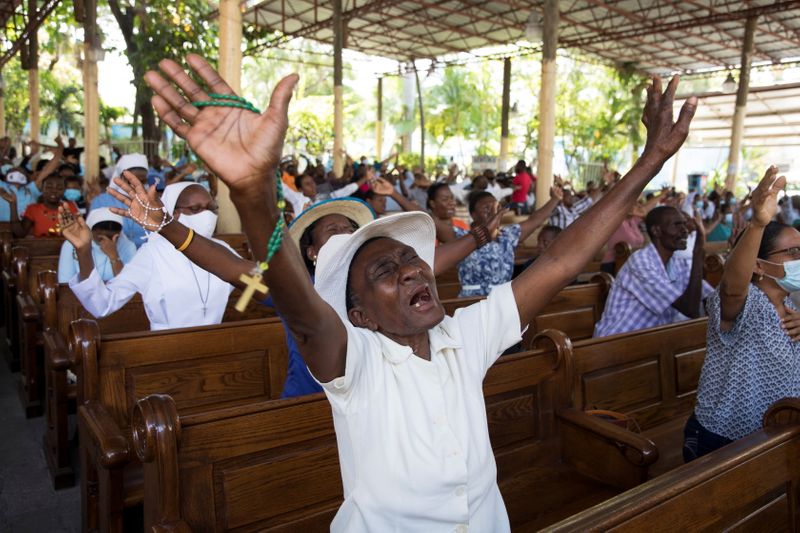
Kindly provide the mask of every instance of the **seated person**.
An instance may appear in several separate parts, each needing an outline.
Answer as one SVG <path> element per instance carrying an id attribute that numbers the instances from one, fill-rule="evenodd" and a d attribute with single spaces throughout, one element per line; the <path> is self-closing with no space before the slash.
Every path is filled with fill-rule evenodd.
<path id="1" fill-rule="evenodd" d="M 28 206 L 36 202 L 40 197 L 44 179 L 55 172 L 61 163 L 62 148 L 61 139 L 56 137 L 57 147 L 50 149 L 54 156 L 48 160 L 38 160 L 35 165 L 35 170 L 30 176 L 23 166 L 15 167 L 8 166 L 5 170 L 5 178 L 0 184 L 0 189 L 12 192 L 16 200 L 17 212 L 24 213 Z M 10 202 L 6 200 L 6 196 L 0 195 L 3 201 L 0 201 L 0 221 L 11 221 L 11 215 Z"/>
<path id="2" fill-rule="evenodd" d="M 664 206 L 651 210 L 644 221 L 651 240 L 650 244 L 634 253 L 621 268 L 609 294 L 601 320 L 595 327 L 594 337 L 600 337 L 658 326 L 701 316 L 701 301 L 712 289 L 703 279 L 704 249 L 705 236 L 702 220 L 697 219 L 693 222 L 675 208 Z M 696 230 L 696 237 L 691 259 L 674 256 L 675 252 L 686 248 L 690 223 Z"/>
<path id="3" fill-rule="evenodd" d="M 668 189 L 664 188 L 658 195 L 649 195 L 644 204 L 637 202 L 633 207 L 624 221 L 611 237 L 606 245 L 604 254 L 601 263 L 601 270 L 615 275 L 615 246 L 620 242 L 625 242 L 629 244 L 634 251 L 645 244 L 645 236 L 640 228 L 644 218 L 661 200 L 668 193 Z"/>
<path id="4" fill-rule="evenodd" d="M 11 215 L 11 228 L 16 239 L 28 236 L 39 237 L 51 237 L 60 235 L 60 228 L 58 222 L 58 211 L 63 199 L 65 188 L 64 179 L 55 173 L 44 179 L 42 186 L 42 196 L 38 202 L 28 205 L 20 220 L 15 193 L 8 189 L 0 189 L 0 196 L 9 203 Z M 65 207 L 74 214 L 78 214 L 77 205 L 73 202 L 64 202 Z"/>
<path id="5" fill-rule="evenodd" d="M 365 168 L 363 176 L 356 181 L 348 184 L 341 188 L 328 193 L 318 193 L 315 179 L 312 175 L 306 174 L 302 174 L 293 179 L 298 192 L 286 188 L 284 193 L 286 198 L 292 205 L 295 214 L 298 215 L 313 204 L 326 199 L 347 197 L 352 195 L 358 191 L 360 187 L 366 183 L 368 178 Z"/>
<path id="6" fill-rule="evenodd" d="M 105 317 L 121 308 L 137 293 L 141 294 L 151 330 L 156 330 L 217 324 L 221 322 L 233 286 L 210 272 L 193 264 L 182 252 L 181 247 L 190 245 L 194 238 L 204 237 L 210 240 L 217 223 L 216 205 L 206 189 L 190 181 L 167 186 L 160 200 L 156 197 L 155 187 L 151 187 L 135 204 L 144 210 L 146 206 L 165 217 L 164 224 L 151 224 L 142 213 L 135 216 L 150 231 L 174 224 L 192 232 L 184 236 L 184 242 L 174 245 L 156 233 L 151 233 L 147 241 L 118 275 L 106 283 L 102 282 L 92 254 L 92 232 L 80 216 L 75 221 L 63 220 L 63 234 L 74 246 L 78 254 L 79 271 L 69 282 L 71 289 L 83 306 L 97 318 Z M 234 258 L 240 257 L 224 241 L 212 240 Z M 134 181 L 139 183 L 139 177 L 127 171 L 127 183 Z M 115 189 L 115 195 L 129 203 L 130 199 Z M 129 205 L 123 203 L 125 210 L 128 214 Z"/>
<path id="7" fill-rule="evenodd" d="M 465 231 L 469 231 L 470 227 L 468 223 L 455 216 L 456 210 L 456 199 L 447 183 L 442 182 L 438 182 L 429 186 L 427 190 L 427 201 L 426 205 L 436 225 L 436 231 L 438 243 L 448 242 L 456 239 L 455 228 L 459 228 Z"/>
<path id="8" fill-rule="evenodd" d="M 148 165 L 148 160 L 144 154 L 127 154 L 120 157 L 114 169 L 112 179 L 109 185 L 111 189 L 118 190 L 113 178 L 121 176 L 123 172 L 129 172 L 139 180 L 143 184 L 147 183 Z M 123 231 L 126 236 L 138 249 L 146 242 L 146 233 L 144 229 L 132 219 L 126 217 L 123 222 Z M 90 206 L 90 210 L 101 207 L 125 209 L 125 205 L 106 190 L 93 198 Z"/>
<path id="9" fill-rule="evenodd" d="M 560 204 L 556 208 L 550 219 L 549 224 L 565 229 L 571 224 L 583 213 L 590 208 L 599 197 L 599 190 L 595 189 L 591 194 L 586 194 L 583 198 L 579 198 L 568 186 L 563 189 L 563 198 Z"/>
<path id="10" fill-rule="evenodd" d="M 720 207 L 721 216 L 717 217 L 715 221 L 711 223 L 707 229 L 708 233 L 707 242 L 721 242 L 728 241 L 731 237 L 733 231 L 734 221 L 734 216 L 731 204 L 722 204 L 721 209 Z"/>
<path id="11" fill-rule="evenodd" d="M 136 247 L 125 236 L 122 232 L 122 217 L 111 212 L 109 208 L 96 208 L 86 219 L 86 223 L 92 234 L 91 250 L 95 267 L 103 281 L 109 281 L 121 272 L 124 264 L 128 264 L 136 253 Z M 78 257 L 74 247 L 69 241 L 65 240 L 61 249 L 58 270 L 58 283 L 68 283 L 79 271 Z"/>
<path id="12" fill-rule="evenodd" d="M 65 180 L 65 184 L 64 199 L 71 202 L 74 202 L 78 208 L 79 212 L 82 216 L 86 216 L 88 207 L 83 195 L 83 181 L 81 177 L 73 174 L 67 176 L 63 176 Z"/>
<path id="13" fill-rule="evenodd" d="M 789 299 L 790 293 L 800 290 L 800 232 L 788 225 L 772 221 L 778 210 L 777 195 L 787 185 L 784 177 L 777 178 L 777 167 L 771 167 L 752 194 L 753 219 L 739 238 L 726 262 L 720 285 L 708 300 L 708 322 L 706 354 L 697 391 L 697 405 L 684 430 L 684 461 L 690 461 L 747 435 L 761 428 L 763 416 L 771 404 L 783 397 L 800 397 L 800 313 Z"/>
<path id="14" fill-rule="evenodd" d="M 459 263 L 458 270 L 461 287 L 459 297 L 486 296 L 494 286 L 500 285 L 511 280 L 514 272 L 515 248 L 546 221 L 561 199 L 561 189 L 554 187 L 551 191 L 551 198 L 549 202 L 534 212 L 523 222 L 503 227 L 495 238 L 489 235 L 485 236 L 485 242 L 480 242 L 478 248 Z M 481 226 L 498 213 L 500 206 L 494 196 L 489 191 L 479 191 L 469 196 L 469 211 L 475 225 Z M 470 233 L 460 228 L 454 228 L 457 237 L 462 237 Z"/>

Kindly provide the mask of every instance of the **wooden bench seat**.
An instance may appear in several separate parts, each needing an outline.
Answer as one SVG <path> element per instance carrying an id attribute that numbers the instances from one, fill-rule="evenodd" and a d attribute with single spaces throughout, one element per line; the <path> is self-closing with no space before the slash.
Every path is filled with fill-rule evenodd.
<path id="1" fill-rule="evenodd" d="M 626 532 L 721 531 L 797 532 L 800 527 L 800 398 L 780 400 L 765 414 L 763 429 L 694 461 L 567 519 L 545 530 L 551 532 L 602 531 Z"/>
<path id="2" fill-rule="evenodd" d="M 694 408 L 696 391 L 705 355 L 707 318 L 693 320 L 601 338 L 573 342 L 571 355 L 574 367 L 573 404 L 576 409 L 585 410 L 597 409 L 615 411 L 632 417 L 644 435 L 656 443 L 660 453 L 659 460 L 651 467 L 650 475 L 655 476 L 683 464 L 681 453 L 683 426 Z"/>
<path id="3" fill-rule="evenodd" d="M 327 400 L 320 394 L 296 399 L 258 402 L 245 406 L 191 414 L 166 395 L 152 395 L 138 402 L 132 424 L 134 447 L 144 466 L 146 530 L 211 531 L 326 531 L 343 497 L 331 411 Z M 501 358 L 490 370 L 483 384 L 490 436 L 498 470 L 498 482 L 515 530 L 538 528 L 646 480 L 646 467 L 658 455 L 652 443 L 640 436 L 568 407 L 568 384 L 565 348 L 570 342 L 559 332 L 545 332 L 536 339 L 542 348 Z M 588 445 L 592 450 L 594 463 L 574 461 Z M 93 416 L 81 406 L 80 417 Z"/>
<path id="4" fill-rule="evenodd" d="M 63 239 L 59 238 L 36 238 L 13 239 L 9 233 L 0 233 L 2 252 L 0 256 L 2 260 L 2 283 L 3 315 L 6 338 L 9 348 L 6 354 L 7 362 L 12 372 L 18 371 L 20 362 L 19 358 L 18 335 L 19 331 L 17 323 L 18 319 L 16 300 L 17 291 L 16 280 L 16 272 L 13 259 L 13 247 L 23 246 L 27 251 L 29 257 L 44 256 L 55 256 L 59 254 Z"/>
<path id="5" fill-rule="evenodd" d="M 137 466 L 129 464 L 132 457 L 128 441 L 131 410 L 138 399 L 157 392 L 171 394 L 181 408 L 190 412 L 199 412 L 279 397 L 285 379 L 288 357 L 282 324 L 276 317 L 203 327 L 106 335 L 101 336 L 97 322 L 85 319 L 74 321 L 71 326 L 70 347 L 74 355 L 73 365 L 78 376 L 78 406 L 91 416 L 79 416 L 78 424 L 80 441 L 82 509 L 85 530 L 119 530 L 125 503 L 142 501 L 124 487 L 136 486 L 129 477 Z"/>

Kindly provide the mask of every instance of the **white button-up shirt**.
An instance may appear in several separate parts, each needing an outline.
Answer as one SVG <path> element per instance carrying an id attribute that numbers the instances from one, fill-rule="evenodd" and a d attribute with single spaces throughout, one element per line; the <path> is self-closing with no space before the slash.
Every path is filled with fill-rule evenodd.
<path id="1" fill-rule="evenodd" d="M 490 442 L 482 386 L 486 372 L 504 350 L 521 340 L 520 320 L 511 287 L 509 283 L 496 287 L 487 299 L 459 310 L 429 331 L 431 361 L 413 355 L 410 347 L 402 346 L 380 334 L 346 323 L 347 337 L 346 375 L 322 385 L 332 406 L 342 473 L 345 500 L 330 527 L 333 532 L 387 532 L 398 531 L 450 532 L 457 531 L 504 532 L 510 529 L 506 510 L 498 488 L 496 466 Z"/>

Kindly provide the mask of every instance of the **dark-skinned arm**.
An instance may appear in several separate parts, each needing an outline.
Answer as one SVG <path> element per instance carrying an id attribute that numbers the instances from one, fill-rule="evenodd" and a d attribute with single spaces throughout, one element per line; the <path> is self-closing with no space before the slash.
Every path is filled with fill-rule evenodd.
<path id="1" fill-rule="evenodd" d="M 477 249 L 477 242 L 472 233 L 470 233 L 447 243 L 442 243 L 435 249 L 434 266 L 434 274 L 438 275 L 454 267 L 471 253 Z M 507 209 L 500 209 L 498 204 L 498 210 L 485 225 L 487 234 L 491 240 L 496 239 L 499 233 L 500 225 L 503 216 L 507 213 Z"/>
<path id="2" fill-rule="evenodd" d="M 700 305 L 702 294 L 703 271 L 705 255 L 704 253 L 705 235 L 701 215 L 698 213 L 694 222 L 696 234 L 692 257 L 692 266 L 690 271 L 689 282 L 683 294 L 672 303 L 672 307 L 679 311 L 684 315 L 690 318 L 698 318 L 700 315 Z"/>
<path id="3" fill-rule="evenodd" d="M 266 258 L 268 241 L 281 215 L 276 205 L 276 172 L 288 123 L 287 112 L 292 91 L 297 81 L 297 75 L 286 76 L 275 88 L 266 111 L 261 115 L 241 109 L 225 107 L 207 107 L 200 110 L 195 107 L 158 73 L 151 71 L 144 77 L 155 93 L 152 102 L 158 114 L 194 151 L 229 187 L 231 198 L 237 208 L 254 257 L 262 260 Z M 306 271 L 300 252 L 284 229 L 282 246 L 273 257 L 264 276 L 277 310 L 281 313 L 296 339 L 300 351 L 313 374 L 324 383 L 345 374 L 347 332 L 339 316 L 316 292 Z M 206 91 L 196 84 L 178 64 L 170 60 L 162 60 L 160 64 L 161 71 L 187 95 L 203 100 L 208 99 Z M 196 55 L 189 55 L 186 61 L 212 93 L 233 94 L 232 90 L 204 59 Z"/>
<path id="4" fill-rule="evenodd" d="M 47 177 L 55 172 L 61 164 L 64 147 L 60 137 L 56 137 L 57 146 L 52 149 L 53 156 L 45 165 L 40 172 L 37 173 L 35 180 L 36 187 L 41 191 L 43 182 Z"/>
<path id="5" fill-rule="evenodd" d="M 539 209 L 535 211 L 525 220 L 519 224 L 521 229 L 519 241 L 521 243 L 525 241 L 536 229 L 545 224 L 555 209 L 561 201 L 563 194 L 560 188 L 554 187 L 551 190 L 551 198 L 546 204 Z"/>
<path id="6" fill-rule="evenodd" d="M 656 175 L 663 165 L 681 146 L 688 134 L 690 122 L 697 105 L 697 98 L 691 97 L 684 104 L 677 121 L 673 123 L 673 101 L 679 78 L 673 78 L 663 95 L 661 91 L 661 80 L 656 77 L 650 86 L 642 120 L 647 128 L 647 141 L 643 153 L 623 179 L 586 212 L 560 234 L 549 248 L 537 260 L 511 283 L 522 324 L 527 324 L 552 298 L 556 293 L 574 279 L 619 226 L 649 181 Z"/>
<path id="7" fill-rule="evenodd" d="M 751 194 L 750 200 L 753 213 L 752 219 L 726 260 L 719 287 L 721 312 L 720 326 L 723 331 L 728 331 L 744 307 L 764 230 L 778 210 L 777 195 L 786 185 L 785 176 L 778 177 L 778 167 L 770 166 L 761 181 Z"/>

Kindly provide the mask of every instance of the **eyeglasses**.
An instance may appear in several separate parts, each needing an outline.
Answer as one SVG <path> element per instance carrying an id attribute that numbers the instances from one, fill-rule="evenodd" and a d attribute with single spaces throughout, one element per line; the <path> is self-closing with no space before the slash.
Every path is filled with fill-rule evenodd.
<path id="1" fill-rule="evenodd" d="M 790 247 L 785 249 L 773 251 L 765 255 L 769 256 L 785 253 L 795 258 L 800 258 L 800 246 Z"/>

